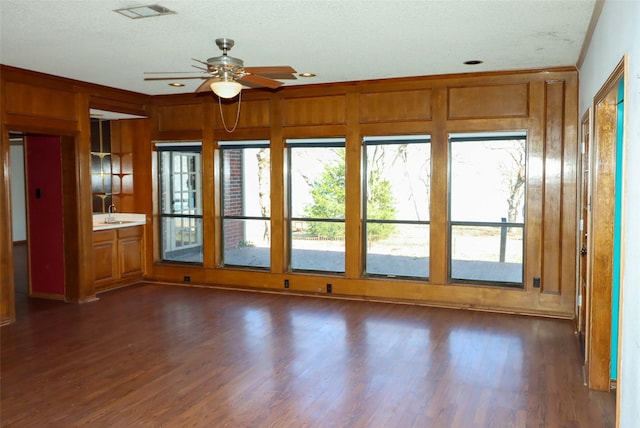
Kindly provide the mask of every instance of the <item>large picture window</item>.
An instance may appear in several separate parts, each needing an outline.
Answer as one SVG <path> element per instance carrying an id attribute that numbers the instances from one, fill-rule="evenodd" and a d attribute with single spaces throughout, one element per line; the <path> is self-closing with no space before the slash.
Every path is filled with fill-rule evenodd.
<path id="1" fill-rule="evenodd" d="M 371 275 L 377 275 L 425 278 L 429 278 L 429 224 L 431 161 L 430 138 L 426 136 L 385 136 L 385 137 L 364 137 L 366 163 L 365 186 L 364 194 L 366 249 L 365 272 Z"/>
<path id="2" fill-rule="evenodd" d="M 159 172 L 159 187 L 161 250 L 161 257 L 163 261 L 203 263 L 202 218 L 202 172 L 201 143 L 157 143 Z"/>
<path id="3" fill-rule="evenodd" d="M 228 266 L 238 266 L 258 268 L 268 268 L 270 264 L 270 158 L 269 141 L 219 141 L 222 165 L 221 180 L 222 231 L 223 265 Z"/>
<path id="4" fill-rule="evenodd" d="M 523 131 L 506 133 L 450 134 L 450 280 L 465 282 L 491 282 L 514 286 L 523 286 L 523 259 L 525 218 L 526 158 L 526 135 Z"/>
<path id="5" fill-rule="evenodd" d="M 286 140 L 289 151 L 289 162 L 290 264 L 291 269 L 296 270 L 335 272 L 345 272 L 345 180 L 346 164 L 345 141 L 342 137 L 330 139 L 314 139 Z"/>

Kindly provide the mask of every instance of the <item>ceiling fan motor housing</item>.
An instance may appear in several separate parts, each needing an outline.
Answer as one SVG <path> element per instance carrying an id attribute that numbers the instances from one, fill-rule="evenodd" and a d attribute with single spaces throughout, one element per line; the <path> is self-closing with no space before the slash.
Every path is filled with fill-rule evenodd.
<path id="1" fill-rule="evenodd" d="M 234 40 L 226 38 L 220 38 L 215 40 L 217 45 L 223 52 L 223 55 L 207 59 L 208 68 L 208 72 L 219 75 L 225 75 L 232 74 L 237 77 L 244 75 L 244 64 L 243 60 L 229 56 L 226 52 L 234 46 Z"/>
<path id="2" fill-rule="evenodd" d="M 245 66 L 243 60 L 225 55 L 221 56 L 215 57 L 210 58 L 206 61 L 210 68 L 216 68 L 229 70 L 236 69 L 241 69 Z"/>

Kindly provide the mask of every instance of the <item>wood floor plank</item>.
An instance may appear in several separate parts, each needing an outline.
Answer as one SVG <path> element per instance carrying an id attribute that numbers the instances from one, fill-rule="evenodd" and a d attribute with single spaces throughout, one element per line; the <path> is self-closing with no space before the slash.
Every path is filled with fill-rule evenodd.
<path id="1" fill-rule="evenodd" d="M 142 284 L 102 294 L 97 302 L 80 305 L 24 300 L 19 322 L 1 328 L 1 386 L 0 419 L 3 427 L 57 426 L 111 426 L 322 427 L 614 427 L 615 394 L 588 391 L 582 382 L 580 349 L 570 321 L 413 306 L 240 291 Z"/>

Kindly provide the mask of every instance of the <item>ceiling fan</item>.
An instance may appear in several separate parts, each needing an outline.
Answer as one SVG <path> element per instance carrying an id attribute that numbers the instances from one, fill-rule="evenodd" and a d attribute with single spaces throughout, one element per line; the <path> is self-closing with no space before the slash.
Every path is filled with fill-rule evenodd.
<path id="1" fill-rule="evenodd" d="M 220 38 L 215 41 L 218 47 L 222 51 L 222 55 L 210 58 L 205 61 L 193 59 L 200 64 L 193 67 L 200 69 L 204 74 L 200 76 L 180 77 L 146 77 L 144 81 L 163 80 L 194 79 L 201 79 L 206 80 L 196 89 L 196 93 L 211 90 L 221 98 L 232 98 L 239 94 L 243 86 L 255 88 L 264 87 L 271 89 L 276 89 L 284 84 L 276 79 L 296 79 L 296 70 L 289 66 L 244 67 L 244 63 L 242 59 L 232 57 L 228 55 L 228 51 L 234 46 L 234 40 L 226 38 Z M 171 74 L 173 73 L 151 72 L 146 74 Z"/>

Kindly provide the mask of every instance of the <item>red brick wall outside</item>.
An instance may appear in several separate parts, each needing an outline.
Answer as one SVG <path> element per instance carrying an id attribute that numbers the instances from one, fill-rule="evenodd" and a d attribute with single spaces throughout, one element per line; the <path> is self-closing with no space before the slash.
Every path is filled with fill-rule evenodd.
<path id="1" fill-rule="evenodd" d="M 243 194 L 244 196 L 242 175 L 243 149 L 228 149 L 224 151 L 224 177 L 225 181 L 224 196 L 224 216 L 239 216 L 244 214 L 243 209 Z M 224 220 L 224 249 L 238 248 L 245 239 L 243 223 L 241 220 Z"/>

